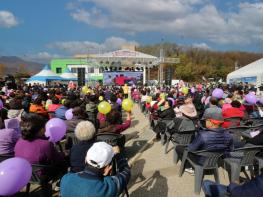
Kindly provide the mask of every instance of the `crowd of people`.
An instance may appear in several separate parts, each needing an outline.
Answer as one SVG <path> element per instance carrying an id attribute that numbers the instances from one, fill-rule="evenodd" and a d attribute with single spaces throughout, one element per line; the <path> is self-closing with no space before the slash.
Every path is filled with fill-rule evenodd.
<path id="1" fill-rule="evenodd" d="M 77 88 L 69 88 L 65 86 L 42 86 L 34 84 L 19 86 L 15 89 L 8 89 L 5 85 L 0 93 L 0 155 L 6 155 L 24 158 L 32 164 L 40 164 L 52 166 L 48 171 L 42 171 L 41 175 L 45 182 L 57 177 L 62 180 L 58 182 L 56 189 L 60 189 L 61 197 L 76 196 L 117 196 L 124 190 L 128 183 L 130 176 L 130 168 L 122 153 L 123 147 L 110 145 L 104 142 L 98 142 L 95 136 L 104 133 L 120 134 L 131 126 L 131 112 L 127 110 L 125 115 L 121 106 L 121 101 L 127 98 L 129 94 L 134 101 L 140 104 L 143 113 L 149 112 L 150 125 L 156 133 L 156 140 L 159 140 L 168 123 L 172 121 L 171 128 L 176 128 L 177 132 L 193 130 L 199 131 L 187 146 L 176 146 L 176 152 L 181 159 L 186 147 L 189 151 L 204 150 L 224 152 L 224 156 L 228 157 L 234 148 L 247 146 L 252 144 L 257 145 L 263 145 L 263 137 L 261 133 L 246 141 L 238 141 L 225 129 L 243 124 L 250 124 L 250 119 L 263 116 L 263 104 L 260 100 L 255 102 L 252 98 L 256 97 L 255 89 L 246 85 L 221 85 L 195 84 L 191 85 L 179 84 L 172 86 L 135 86 L 130 87 L 126 85 L 122 87 L 97 85 L 93 87 Z M 45 125 L 51 118 L 58 118 L 64 121 L 67 127 L 67 131 L 64 139 L 66 147 L 62 150 L 57 148 L 58 143 L 52 143 L 45 135 Z M 239 188 L 243 186 L 232 187 L 228 192 L 234 196 L 241 196 L 241 191 L 249 192 L 250 189 L 261 191 L 263 187 L 263 179 L 261 174 L 251 183 L 251 188 L 246 185 L 244 190 Z M 103 100 L 111 104 L 111 110 L 105 114 L 98 111 L 98 106 Z M 190 155 L 195 161 L 202 163 L 204 159 L 194 155 Z M 68 109 L 72 109 L 72 118 L 67 118 Z M 187 172 L 194 174 L 193 169 L 187 164 Z M 205 186 L 207 195 L 213 196 L 207 185 Z M 113 161 L 118 167 L 117 172 L 113 168 Z M 178 134 L 178 142 L 180 137 Z"/>

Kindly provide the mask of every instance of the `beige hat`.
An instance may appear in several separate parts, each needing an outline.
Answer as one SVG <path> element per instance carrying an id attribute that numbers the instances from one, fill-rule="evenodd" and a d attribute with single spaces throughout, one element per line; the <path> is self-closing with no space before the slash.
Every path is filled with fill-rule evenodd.
<path id="1" fill-rule="evenodd" d="M 185 115 L 192 118 L 197 116 L 197 112 L 194 105 L 192 104 L 186 104 L 181 106 L 180 106 L 179 110 Z"/>

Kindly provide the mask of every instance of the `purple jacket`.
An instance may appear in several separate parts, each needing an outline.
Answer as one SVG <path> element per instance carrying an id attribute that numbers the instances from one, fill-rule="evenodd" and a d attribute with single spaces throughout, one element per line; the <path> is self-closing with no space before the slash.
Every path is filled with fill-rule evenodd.
<path id="1" fill-rule="evenodd" d="M 59 154 L 52 143 L 45 139 L 36 139 L 33 141 L 23 140 L 25 139 L 20 138 L 17 142 L 15 146 L 15 157 L 20 157 L 24 158 L 30 162 L 32 164 L 44 164 L 42 165 L 56 164 L 62 162 L 64 159 L 63 155 Z"/>
<path id="2" fill-rule="evenodd" d="M 14 148 L 17 141 L 20 137 L 20 132 L 13 129 L 1 129 L 0 132 L 0 155 L 8 154 L 12 154 L 14 152 Z"/>

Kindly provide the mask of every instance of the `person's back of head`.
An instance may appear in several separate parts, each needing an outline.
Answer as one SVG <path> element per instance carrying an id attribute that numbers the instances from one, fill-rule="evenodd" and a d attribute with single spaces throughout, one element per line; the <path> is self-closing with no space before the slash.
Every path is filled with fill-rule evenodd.
<path id="1" fill-rule="evenodd" d="M 211 97 L 210 100 L 210 104 L 213 105 L 217 106 L 218 104 L 218 99 L 214 97 Z"/>
<path id="2" fill-rule="evenodd" d="M 234 108 L 240 108 L 241 107 L 241 103 L 239 101 L 235 100 L 231 102 L 231 106 Z"/>
<path id="3" fill-rule="evenodd" d="M 85 112 L 85 111 L 82 107 L 78 106 L 76 107 L 74 107 L 72 112 L 74 117 L 80 118 L 81 119 L 85 119 L 85 115 L 86 117 Z"/>
<path id="4" fill-rule="evenodd" d="M 59 104 L 59 100 L 55 95 L 52 99 L 52 104 Z"/>
<path id="5" fill-rule="evenodd" d="M 75 129 L 75 134 L 76 138 L 80 141 L 87 141 L 91 140 L 95 137 L 96 131 L 94 125 L 89 121 L 82 121 L 79 123 L 78 124 Z"/>
<path id="6" fill-rule="evenodd" d="M 41 137 L 41 132 L 44 131 L 45 126 L 46 122 L 45 118 L 44 118 L 40 115 L 33 113 L 29 113 L 25 115 L 22 118 L 21 126 L 21 130 L 22 138 L 26 140 L 31 141 L 37 138 L 37 137 Z"/>
<path id="7" fill-rule="evenodd" d="M 112 110 L 106 115 L 106 119 L 109 124 L 112 125 L 116 125 L 119 121 L 121 119 L 121 115 L 120 112 L 115 109 L 113 110 Z"/>

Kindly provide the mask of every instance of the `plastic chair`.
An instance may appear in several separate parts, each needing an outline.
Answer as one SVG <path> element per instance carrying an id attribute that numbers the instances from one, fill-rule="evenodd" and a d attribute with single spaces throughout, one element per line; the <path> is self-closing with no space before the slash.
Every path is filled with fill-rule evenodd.
<path id="1" fill-rule="evenodd" d="M 232 117 L 230 118 L 226 118 L 225 117 L 224 122 L 230 123 L 229 127 L 239 127 L 240 125 L 240 123 L 242 119 L 241 117 Z"/>
<path id="2" fill-rule="evenodd" d="M 251 129 L 251 127 L 247 126 L 240 126 L 236 127 L 231 127 L 226 129 L 233 137 L 234 142 L 240 142 L 241 140 L 242 133 L 246 131 Z"/>
<path id="3" fill-rule="evenodd" d="M 224 159 L 224 168 L 228 171 L 229 179 L 232 182 L 238 180 L 240 175 L 241 169 L 243 167 L 248 166 L 251 176 L 255 174 L 253 168 L 254 164 L 255 156 L 263 147 L 263 146 L 251 146 L 253 147 L 248 147 L 240 148 L 236 149 L 230 153 L 230 157 Z M 230 169 L 230 174 L 229 171 L 229 167 Z"/>
<path id="4" fill-rule="evenodd" d="M 180 145 L 188 145 L 193 139 L 195 135 L 196 130 L 192 130 L 194 131 L 188 131 L 177 133 L 172 134 L 174 135 L 169 136 L 169 134 L 167 134 L 167 138 L 170 138 L 168 142 L 166 143 L 165 152 L 166 153 L 168 152 L 168 148 L 170 140 L 172 142 L 174 146 L 173 149 L 173 160 L 175 164 L 177 164 L 179 159 L 176 151 L 176 147 Z"/>
<path id="5" fill-rule="evenodd" d="M 220 183 L 219 179 L 218 168 L 218 161 L 219 159 L 223 154 L 219 152 L 211 152 L 206 150 L 202 150 L 193 152 L 191 152 L 186 149 L 184 152 L 182 162 L 180 167 L 179 176 L 180 178 L 184 172 L 186 160 L 187 161 L 188 161 L 195 170 L 195 183 L 194 190 L 195 194 L 200 194 L 202 182 L 203 181 L 204 173 L 205 170 L 213 170 L 214 172 L 215 181 L 219 184 Z M 192 161 L 190 157 L 189 158 L 189 153 L 194 155 L 199 156 L 204 158 L 203 164 L 199 164 L 198 162 Z"/>

